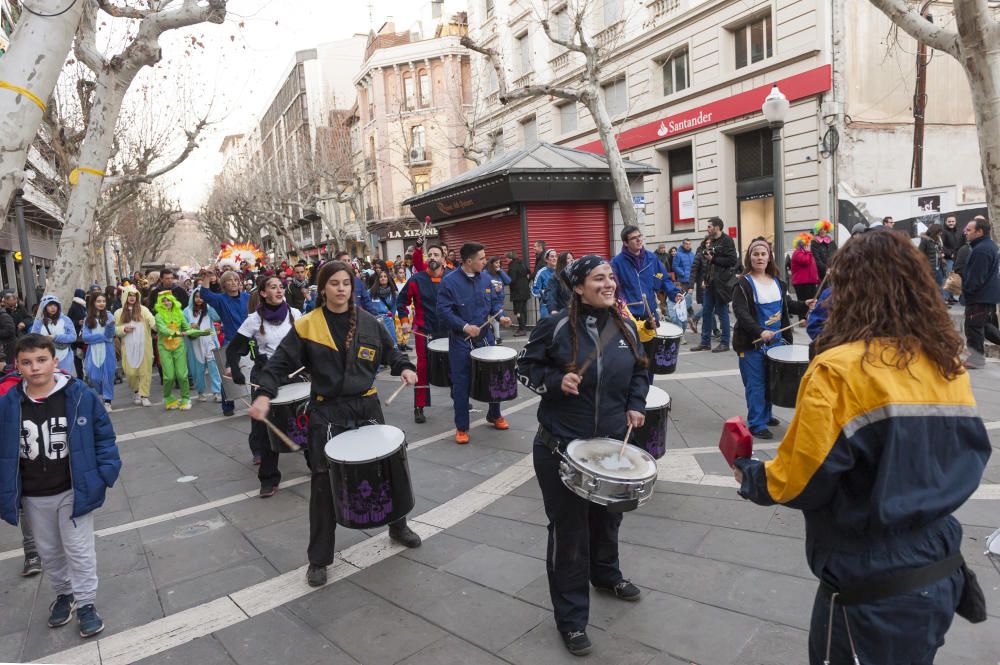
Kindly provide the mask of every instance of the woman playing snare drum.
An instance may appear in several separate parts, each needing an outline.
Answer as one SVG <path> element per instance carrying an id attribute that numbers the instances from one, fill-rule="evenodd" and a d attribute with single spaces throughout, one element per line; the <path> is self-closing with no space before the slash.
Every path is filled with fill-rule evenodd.
<path id="1" fill-rule="evenodd" d="M 307 584 L 321 587 L 327 580 L 326 569 L 334 560 L 335 519 L 332 490 L 324 448 L 329 439 L 345 431 L 371 423 L 385 423 L 376 389 L 373 385 L 378 367 L 389 364 L 393 375 L 402 375 L 402 380 L 412 385 L 416 383 L 415 367 L 396 348 L 388 332 L 379 320 L 355 305 L 353 272 L 347 264 L 333 260 L 319 270 L 317 284 L 322 306 L 297 319 L 259 375 L 259 388 L 249 414 L 255 420 L 266 419 L 272 400 L 289 374 L 304 366 L 311 373 L 312 391 L 307 413 L 309 421 L 309 439 L 307 454 L 311 475 Z M 409 548 L 420 545 L 420 537 L 409 528 L 404 518 L 389 524 L 389 536 Z"/>
<path id="2" fill-rule="evenodd" d="M 644 357 L 633 322 L 624 320 L 616 307 L 614 278 L 610 264 L 597 255 L 586 255 L 568 267 L 564 276 L 572 291 L 569 308 L 542 320 L 533 332 L 517 364 L 521 382 L 542 397 L 537 416 L 540 424 L 533 448 L 534 465 L 549 522 L 548 529 L 547 573 L 556 622 L 567 649 L 576 656 L 590 652 L 591 644 L 586 632 L 589 610 L 589 584 L 625 600 L 637 601 L 641 591 L 620 573 L 618 555 L 618 534 L 622 513 L 610 513 L 606 507 L 586 501 L 564 486 L 559 475 L 560 458 L 555 449 L 563 450 L 572 439 L 599 437 L 623 438 L 628 426 L 641 427 L 644 422 L 645 402 L 649 386 Z"/>

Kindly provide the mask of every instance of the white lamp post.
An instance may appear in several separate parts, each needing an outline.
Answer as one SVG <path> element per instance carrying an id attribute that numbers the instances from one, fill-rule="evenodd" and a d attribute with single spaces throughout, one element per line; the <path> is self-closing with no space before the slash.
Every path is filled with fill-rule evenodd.
<path id="1" fill-rule="evenodd" d="M 774 196 L 774 252 L 779 271 L 783 274 L 785 262 L 784 253 L 783 198 L 782 194 L 783 184 L 783 177 L 781 147 L 781 133 L 789 108 L 789 101 L 775 84 L 763 103 L 762 111 L 769 124 L 772 134 L 773 184 Z"/>

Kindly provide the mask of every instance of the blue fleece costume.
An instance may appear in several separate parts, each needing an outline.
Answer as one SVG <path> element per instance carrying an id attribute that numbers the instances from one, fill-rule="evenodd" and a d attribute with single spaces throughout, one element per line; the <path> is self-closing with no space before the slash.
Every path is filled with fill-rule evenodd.
<path id="1" fill-rule="evenodd" d="M 70 375 L 74 375 L 74 357 L 71 345 L 77 341 L 77 334 L 74 325 L 69 317 L 62 313 L 62 303 L 56 295 L 48 294 L 43 296 L 39 305 L 39 309 L 43 317 L 34 321 L 30 332 L 43 335 L 51 338 L 56 346 L 56 356 L 59 368 Z M 55 317 L 45 318 L 45 310 L 52 302 L 59 307 Z"/>
<path id="2" fill-rule="evenodd" d="M 201 317 L 193 314 L 193 296 L 184 311 L 185 316 L 192 328 L 204 330 L 213 330 L 213 334 L 205 336 L 186 339 L 189 373 L 194 378 L 196 391 L 200 394 L 206 394 L 205 372 L 208 371 L 210 383 L 208 392 L 221 394 L 221 378 L 218 367 L 211 354 L 211 350 L 219 347 L 218 339 L 214 332 L 214 323 L 222 321 L 215 309 L 206 303 Z"/>
<path id="3" fill-rule="evenodd" d="M 502 311 L 502 302 L 497 298 L 489 274 L 484 272 L 470 276 L 459 268 L 445 274 L 440 283 L 437 299 L 437 318 L 449 332 L 449 359 L 452 376 L 452 394 L 456 429 L 465 432 L 469 430 L 469 396 L 471 381 L 470 355 L 472 348 L 494 344 L 492 328 L 484 323 L 491 316 Z M 482 327 L 479 336 L 467 342 L 463 328 L 468 324 Z M 494 420 L 501 416 L 499 402 L 490 402 L 487 418 Z"/>
<path id="4" fill-rule="evenodd" d="M 87 344 L 87 350 L 84 362 L 84 373 L 94 390 L 100 394 L 105 402 L 111 402 L 114 396 L 114 381 L 117 362 L 115 352 L 114 341 L 116 330 L 113 316 L 108 311 L 106 324 L 102 326 L 98 317 L 95 327 L 89 328 L 85 323 L 81 330 L 83 343 Z"/>

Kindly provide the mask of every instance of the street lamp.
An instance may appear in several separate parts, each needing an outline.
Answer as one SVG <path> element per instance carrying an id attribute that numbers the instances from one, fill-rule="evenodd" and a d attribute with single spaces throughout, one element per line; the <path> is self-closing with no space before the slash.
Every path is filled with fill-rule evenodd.
<path id="1" fill-rule="evenodd" d="M 784 237 L 783 203 L 782 199 L 783 179 L 781 145 L 781 133 L 789 108 L 789 102 L 776 83 L 763 103 L 762 110 L 772 132 L 773 185 L 774 199 L 774 252 L 779 271 L 783 274 L 785 264 L 783 235 Z"/>
<path id="2" fill-rule="evenodd" d="M 31 254 L 28 236 L 24 216 L 24 182 L 35 177 L 34 171 L 30 170 L 15 171 L 9 175 L 14 179 L 15 192 L 14 194 L 15 216 L 18 229 L 20 251 L 23 257 L 21 262 L 22 272 L 22 282 L 25 290 L 24 297 L 25 306 L 30 312 L 37 299 L 33 267 L 31 263 Z"/>

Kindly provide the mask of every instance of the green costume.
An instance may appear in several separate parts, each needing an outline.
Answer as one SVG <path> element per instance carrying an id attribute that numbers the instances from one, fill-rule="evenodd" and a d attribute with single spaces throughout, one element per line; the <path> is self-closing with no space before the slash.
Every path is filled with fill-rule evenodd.
<path id="1" fill-rule="evenodd" d="M 183 333 L 187 332 L 190 328 L 179 302 L 168 290 L 158 295 L 155 307 L 155 320 L 158 336 L 159 357 L 162 371 L 165 409 L 173 409 L 178 407 L 178 402 L 173 396 L 173 384 L 176 379 L 180 392 L 180 409 L 190 409 L 188 373 L 186 348 L 183 342 Z M 169 300 L 173 304 L 169 309 L 164 306 L 164 302 Z"/>

